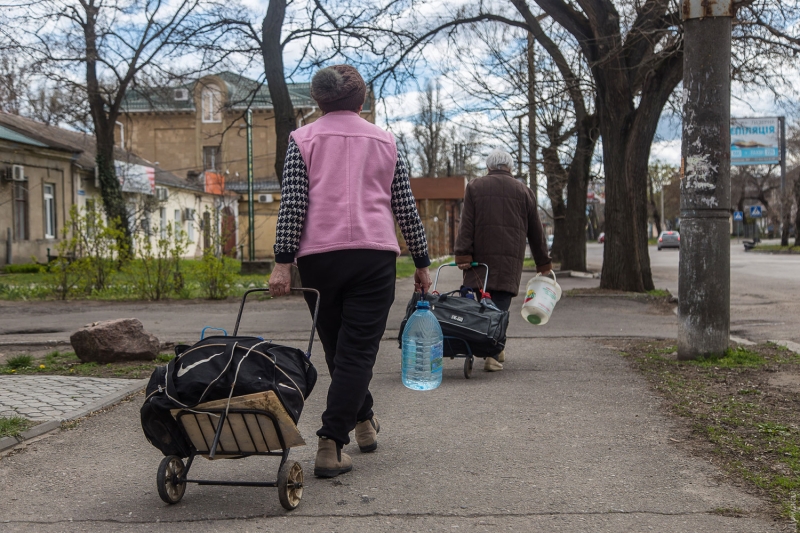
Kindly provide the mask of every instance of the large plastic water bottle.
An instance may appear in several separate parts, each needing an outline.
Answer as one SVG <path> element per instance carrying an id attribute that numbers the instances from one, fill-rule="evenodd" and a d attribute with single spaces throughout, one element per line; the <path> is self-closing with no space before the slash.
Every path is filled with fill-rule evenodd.
<path id="1" fill-rule="evenodd" d="M 408 320 L 402 336 L 402 381 L 405 386 L 414 390 L 431 390 L 436 388 L 441 384 L 442 378 L 443 338 L 441 327 L 430 309 L 429 301 L 419 301 L 416 310 Z"/>

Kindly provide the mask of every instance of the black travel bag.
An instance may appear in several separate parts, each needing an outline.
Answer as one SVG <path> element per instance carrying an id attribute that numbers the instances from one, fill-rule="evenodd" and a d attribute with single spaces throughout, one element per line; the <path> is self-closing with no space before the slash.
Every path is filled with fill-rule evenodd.
<path id="1" fill-rule="evenodd" d="M 299 419 L 306 399 L 312 391 L 318 375 L 306 354 L 300 349 L 278 345 L 257 337 L 233 336 L 214 336 L 205 338 L 192 346 L 180 345 L 175 348 L 176 358 L 153 372 L 146 391 L 147 396 L 141 411 L 142 428 L 149 442 L 167 455 L 190 456 L 190 447 L 169 410 L 179 408 L 192 408 L 204 402 L 268 391 L 273 391 L 296 424 Z"/>
<path id="2" fill-rule="evenodd" d="M 413 295 L 407 306 L 405 317 L 401 324 L 398 340 L 402 349 L 402 335 L 408 320 L 415 311 L 417 302 L 423 298 L 430 302 L 431 310 L 439 323 L 444 337 L 443 357 L 453 357 L 457 355 L 471 354 L 477 357 L 492 357 L 504 350 L 509 317 L 507 312 L 499 309 L 487 298 L 481 301 L 465 296 L 471 291 L 467 288 L 443 294 L 431 293 Z M 473 298 L 479 298 L 478 294 L 473 294 Z"/>

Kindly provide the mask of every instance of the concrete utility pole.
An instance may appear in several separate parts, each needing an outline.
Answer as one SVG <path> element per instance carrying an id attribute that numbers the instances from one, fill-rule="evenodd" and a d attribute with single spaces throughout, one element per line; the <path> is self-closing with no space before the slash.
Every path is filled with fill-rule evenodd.
<path id="1" fill-rule="evenodd" d="M 729 228 L 730 206 L 730 76 L 733 0 L 683 0 L 684 42 L 683 115 L 681 181 L 681 239 L 679 277 L 679 305 L 678 358 L 683 360 L 724 353 L 729 346 L 730 320 L 730 251 Z"/>

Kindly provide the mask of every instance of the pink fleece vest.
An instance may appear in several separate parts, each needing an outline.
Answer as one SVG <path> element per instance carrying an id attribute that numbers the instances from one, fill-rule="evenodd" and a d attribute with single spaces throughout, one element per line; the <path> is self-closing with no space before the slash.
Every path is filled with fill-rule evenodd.
<path id="1" fill-rule="evenodd" d="M 309 181 L 309 203 L 297 257 L 345 249 L 368 249 L 392 251 L 399 255 L 400 251 L 395 231 L 394 217 L 391 206 L 391 189 L 397 157 L 397 153 L 394 136 L 350 111 L 337 111 L 326 114 L 312 123 L 295 130 L 291 135 L 298 146 L 308 171 Z"/>

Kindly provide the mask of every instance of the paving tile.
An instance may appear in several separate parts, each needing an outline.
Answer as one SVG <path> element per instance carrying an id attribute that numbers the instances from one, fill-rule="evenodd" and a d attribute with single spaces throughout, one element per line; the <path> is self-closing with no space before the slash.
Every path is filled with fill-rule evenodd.
<path id="1" fill-rule="evenodd" d="M 0 416 L 12 416 L 16 414 L 36 421 L 59 420 L 63 415 L 77 410 L 86 405 L 92 404 L 104 397 L 115 393 L 128 386 L 133 380 L 114 378 L 95 378 L 64 376 L 6 376 L 0 376 Z"/>

